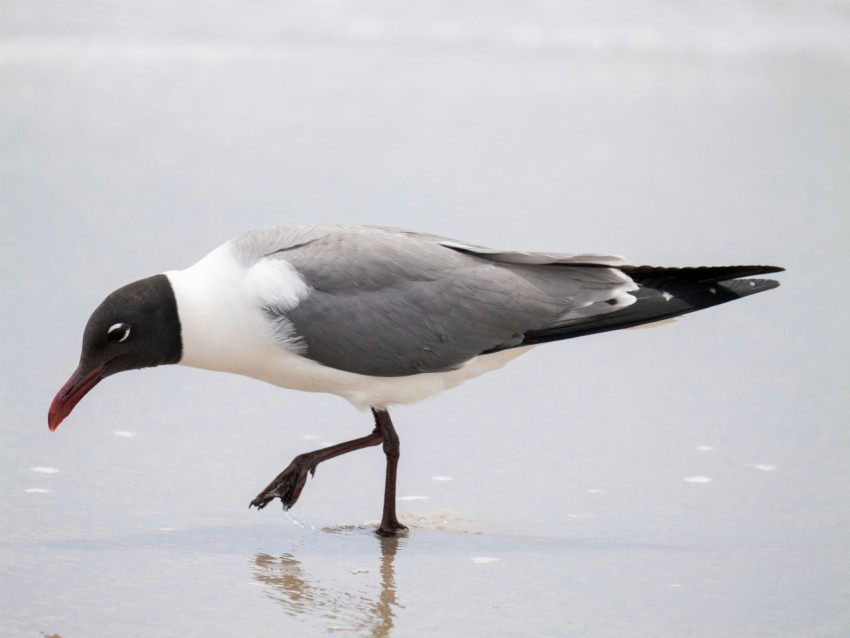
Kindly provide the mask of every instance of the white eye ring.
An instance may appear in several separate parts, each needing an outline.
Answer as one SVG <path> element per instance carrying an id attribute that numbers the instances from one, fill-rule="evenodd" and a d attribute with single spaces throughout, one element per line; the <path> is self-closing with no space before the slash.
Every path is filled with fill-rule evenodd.
<path id="1" fill-rule="evenodd" d="M 124 341 L 130 336 L 130 327 L 128 324 L 120 323 L 116 323 L 108 329 L 107 333 L 111 340 L 119 343 Z M 117 333 L 120 331 L 124 331 L 119 337 Z"/>

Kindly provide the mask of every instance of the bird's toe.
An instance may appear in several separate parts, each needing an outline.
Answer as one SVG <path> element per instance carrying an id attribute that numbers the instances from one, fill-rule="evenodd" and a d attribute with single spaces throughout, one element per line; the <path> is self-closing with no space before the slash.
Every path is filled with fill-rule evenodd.
<path id="1" fill-rule="evenodd" d="M 382 522 L 379 527 L 375 530 L 376 534 L 383 537 L 394 537 L 400 532 L 408 531 L 408 527 L 395 520 L 394 521 Z"/>
<path id="2" fill-rule="evenodd" d="M 258 510 L 263 508 L 274 498 L 269 496 L 264 492 L 255 497 L 249 504 L 249 509 L 252 507 L 256 507 Z"/>
<path id="3" fill-rule="evenodd" d="M 301 462 L 297 459 L 285 470 L 251 502 L 250 507 L 256 507 L 261 510 L 270 502 L 276 498 L 280 499 L 284 510 L 289 510 L 297 501 L 307 480 L 308 474 L 312 475 L 315 471 L 315 466 Z"/>

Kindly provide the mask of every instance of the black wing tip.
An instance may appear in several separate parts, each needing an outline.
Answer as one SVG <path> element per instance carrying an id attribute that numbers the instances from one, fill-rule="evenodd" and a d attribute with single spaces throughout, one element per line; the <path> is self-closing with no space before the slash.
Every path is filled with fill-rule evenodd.
<path id="1" fill-rule="evenodd" d="M 742 297 L 776 288 L 780 286 L 780 282 L 772 279 L 733 279 L 719 282 L 719 285 L 735 294 L 739 297 Z"/>
<path id="2" fill-rule="evenodd" d="M 784 272 L 785 268 L 779 266 L 767 265 L 702 266 L 692 267 L 663 267 L 642 265 L 640 266 L 621 267 L 622 271 L 639 283 L 648 282 L 659 284 L 664 282 L 675 281 L 702 283 L 716 283 L 725 282 L 743 277 Z"/>
<path id="3" fill-rule="evenodd" d="M 771 265 L 755 265 L 751 266 L 738 266 L 735 268 L 748 269 L 752 269 L 756 272 L 752 272 L 753 275 L 772 274 L 776 273 L 785 272 L 786 269 L 784 267 Z"/>

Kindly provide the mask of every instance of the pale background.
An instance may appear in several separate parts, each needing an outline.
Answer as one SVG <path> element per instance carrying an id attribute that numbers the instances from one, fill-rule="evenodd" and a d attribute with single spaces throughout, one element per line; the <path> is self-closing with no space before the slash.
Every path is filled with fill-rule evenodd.
<path id="1" fill-rule="evenodd" d="M 213 1 L 0 0 L 0 635 L 7 636 L 606 636 L 850 636 L 850 434 L 848 430 L 848 259 L 850 199 L 850 3 L 841 0 L 627 1 Z M 540 348 L 501 371 L 394 415 L 402 442 L 399 509 L 412 532 L 400 540 L 380 541 L 366 528 L 379 517 L 383 467 L 379 448 L 323 464 L 289 518 L 277 507 L 248 511 L 248 501 L 300 451 L 365 434 L 372 423 L 338 398 L 280 390 L 246 379 L 174 367 L 118 375 L 97 388 L 53 435 L 46 428 L 47 405 L 76 364 L 84 321 L 107 292 L 134 279 L 190 264 L 233 234 L 258 226 L 331 221 L 402 226 L 501 248 L 614 252 L 638 262 L 671 265 L 773 263 L 787 267 L 780 289 L 695 315 L 664 329 L 615 333 Z"/>

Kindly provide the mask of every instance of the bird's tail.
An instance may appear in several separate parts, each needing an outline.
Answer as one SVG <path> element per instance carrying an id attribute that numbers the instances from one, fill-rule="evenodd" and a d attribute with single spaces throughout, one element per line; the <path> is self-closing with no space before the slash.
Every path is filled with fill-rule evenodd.
<path id="1" fill-rule="evenodd" d="M 525 334 L 523 345 L 543 343 L 643 325 L 667 320 L 689 313 L 778 287 L 780 282 L 768 279 L 740 279 L 738 278 L 784 271 L 782 267 L 754 265 L 736 266 L 671 268 L 647 266 L 624 266 L 619 268 L 639 285 L 639 289 L 631 293 L 636 299 L 634 303 L 619 310 L 600 315 L 576 319 Z"/>

